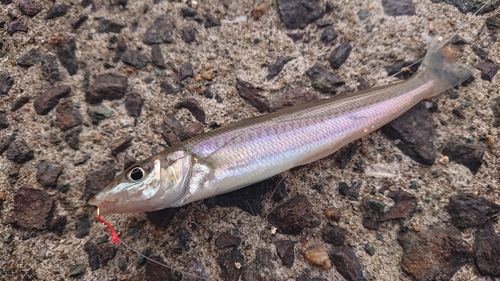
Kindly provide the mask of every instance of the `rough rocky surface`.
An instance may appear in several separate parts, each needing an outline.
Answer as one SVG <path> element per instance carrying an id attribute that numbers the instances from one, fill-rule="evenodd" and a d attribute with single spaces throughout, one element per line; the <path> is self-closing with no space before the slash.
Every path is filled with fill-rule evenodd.
<path id="1" fill-rule="evenodd" d="M 71 91 L 71 87 L 68 85 L 61 85 L 47 90 L 42 93 L 35 99 L 34 103 L 34 107 L 37 114 L 45 115 L 49 113 L 58 103 L 60 99 L 68 96 Z"/>
<path id="2" fill-rule="evenodd" d="M 34 1 L 42 8 L 34 17 L 24 15 L 19 8 L 20 0 L 0 0 L 0 111 L 6 113 L 7 127 L 0 130 L 0 238 L 0 268 L 0 280 L 143 280 L 151 276 L 144 260 L 120 245 L 111 245 L 108 229 L 95 218 L 96 208 L 87 204 L 87 198 L 107 184 L 115 173 L 201 131 L 207 131 L 316 97 L 322 100 L 331 96 L 313 88 L 306 71 L 318 63 L 346 83 L 334 89 L 337 97 L 342 98 L 363 89 L 402 82 L 396 77 L 389 77 L 384 66 L 406 66 L 398 77 L 411 77 L 417 68 L 404 64 L 423 58 L 428 45 L 422 34 L 447 40 L 459 29 L 458 35 L 451 45 L 461 65 L 471 68 L 475 79 L 462 86 L 431 98 L 422 104 L 432 113 L 426 121 L 434 136 L 432 143 L 438 149 L 433 165 L 422 165 L 397 149 L 402 140 L 389 140 L 378 130 L 323 159 L 285 172 L 262 186 L 257 184 L 225 198 L 213 205 L 197 202 L 161 213 L 151 220 L 152 214 L 121 214 L 105 216 L 127 244 L 173 267 L 171 275 L 160 279 L 181 279 L 178 271 L 193 272 L 208 280 L 225 280 L 241 271 L 240 280 L 361 280 L 359 268 L 367 280 L 414 280 L 402 267 L 403 248 L 396 242 L 399 228 L 418 234 L 432 227 L 445 228 L 454 223 L 447 209 L 450 196 L 459 193 L 471 193 L 499 205 L 498 178 L 498 135 L 495 124 L 499 74 L 489 75 L 491 82 L 481 79 L 482 71 L 473 67 L 479 63 L 500 63 L 498 43 L 499 30 L 492 19 L 499 10 L 478 16 L 466 15 L 446 1 L 474 11 L 480 1 L 456 0 L 413 0 L 415 15 L 387 16 L 381 1 L 339 0 L 279 1 L 124 1 Z M 45 191 L 53 201 L 52 217 L 43 230 L 22 228 L 8 221 L 15 212 L 15 196 L 25 186 Z M 295 235 L 285 234 L 268 221 L 268 217 L 278 206 L 298 195 L 306 196 L 314 213 L 310 225 Z M 453 137 L 463 144 L 481 145 L 485 150 L 476 174 L 441 152 Z M 326 270 L 305 258 L 299 247 L 304 241 L 321 244 L 329 254 L 341 249 L 339 261 L 356 261 L 339 271 L 340 264 Z M 414 214 L 383 222 L 377 220 L 396 203 L 386 195 L 392 190 L 403 190 L 418 198 Z M 56 188 L 43 187 L 36 180 L 37 165 L 43 160 L 64 166 Z M 67 84 L 71 89 L 67 96 L 58 98 L 45 115 L 37 114 L 33 103 L 44 91 Z M 63 98 L 82 115 L 82 123 L 64 131 L 57 125 L 57 109 Z M 497 277 L 479 272 L 475 259 L 471 259 L 457 270 L 452 279 L 477 281 Z M 239 80 L 253 85 L 267 109 L 262 112 L 239 95 L 236 85 Z M 323 240 L 322 233 L 328 222 L 346 230 L 344 246 L 335 246 Z M 293 248 L 294 262 L 290 268 L 283 266 L 274 242 L 281 240 L 298 241 Z M 340 68 L 334 70 L 327 60 L 332 51 L 347 40 L 353 49 Z M 288 29 L 281 18 L 280 5 L 285 2 L 290 6 L 290 15 L 298 11 L 303 28 Z M 195 98 L 205 113 L 205 123 L 198 122 L 189 110 L 175 108 L 176 103 Z M 122 59 L 127 50 L 134 50 L 148 57 L 151 62 L 139 69 L 124 63 Z M 100 94 L 87 100 L 86 93 L 107 88 L 98 78 L 110 73 L 121 76 L 122 82 L 109 80 L 111 100 Z M 224 231 L 243 240 L 238 247 L 218 249 L 214 240 Z M 135 138 L 126 151 L 113 156 L 108 144 L 127 134 Z M 61 43 L 78 64 L 72 76 L 57 56 Z M 461 229 L 464 241 L 474 248 L 477 230 L 485 230 L 484 224 Z M 293 57 L 272 80 L 268 80 L 269 68 L 280 57 Z M 168 135 L 178 138 L 164 139 L 162 133 L 163 121 L 171 115 L 180 125 Z M 39 55 L 31 67 L 18 65 L 16 60 L 34 48 Z M 339 181 L 358 188 L 357 198 L 339 195 Z M 57 4 L 68 5 L 66 15 L 46 20 L 50 8 Z M 491 250 L 490 234 L 500 233 L 500 225 L 492 214 L 492 232 L 480 237 Z M 184 62 L 191 63 L 192 75 L 180 83 L 179 72 Z M 31 150 L 33 159 L 23 163 L 13 162 L 6 155 L 29 155 Z M 88 241 L 96 247 L 92 263 L 84 248 Z M 163 64 L 152 52 L 153 48 L 162 50 Z M 418 126 L 409 126 L 410 130 L 427 136 Z M 223 269 L 217 258 L 226 252 L 233 254 L 223 258 Z M 134 92 L 143 99 L 140 116 L 136 117 L 140 103 Z M 183 280 L 204 280 L 183 274 Z M 481 268 L 488 269 L 488 259 L 483 259 Z M 101 176 L 86 177 L 96 171 L 102 172 Z M 168 18 L 155 27 L 155 19 Z M 467 119 L 457 118 L 458 109 Z M 374 215 L 368 221 L 367 207 Z M 73 40 L 76 48 L 64 43 Z M 331 215 L 331 210 L 340 210 L 340 214 Z M 107 264 L 101 264 L 99 254 Z"/>
<path id="3" fill-rule="evenodd" d="M 473 252 L 474 257 L 477 268 L 482 275 L 494 277 L 500 277 L 500 267 L 498 266 L 500 263 L 500 236 L 495 231 L 494 226 L 491 220 L 488 220 L 484 225 L 477 229 L 475 235 L 475 239 L 474 243 Z"/>
<path id="4" fill-rule="evenodd" d="M 51 218 L 53 208 L 54 200 L 48 193 L 43 190 L 25 187 L 21 187 L 16 193 L 14 197 L 14 211 L 8 221 L 8 222 L 25 229 L 35 229 L 42 230 L 47 229 Z"/>
<path id="5" fill-rule="evenodd" d="M 43 186 L 50 187 L 56 187 L 57 185 L 57 181 L 63 170 L 63 166 L 57 162 L 51 162 L 43 161 L 38 164 L 37 169 L 36 178 L 38 182 L 39 183 Z"/>
<path id="6" fill-rule="evenodd" d="M 452 223 L 458 228 L 477 227 L 482 225 L 492 216 L 500 212 L 500 205 L 481 197 L 468 193 L 461 193 L 450 196 L 447 210 L 450 215 Z"/>
<path id="7" fill-rule="evenodd" d="M 450 160 L 454 161 L 467 167 L 473 174 L 477 173 L 483 162 L 483 156 L 486 149 L 480 144 L 471 144 L 465 143 L 455 138 L 453 138 L 447 142 L 443 148 L 442 153 L 445 155 L 449 156 Z"/>
<path id="8" fill-rule="evenodd" d="M 398 240 L 403 249 L 402 262 L 402 269 L 409 274 L 416 280 L 434 280 L 443 279 L 450 280 L 459 269 L 469 261 L 471 252 L 469 245 L 463 240 L 459 231 L 454 228 L 432 228 L 419 232 L 408 231 L 399 233 Z"/>
<path id="9" fill-rule="evenodd" d="M 437 157 L 437 152 L 434 146 L 434 132 L 431 120 L 432 116 L 422 103 L 420 103 L 393 121 L 382 127 L 381 132 L 385 134 L 390 140 L 399 140 L 397 147 L 405 154 L 414 160 L 425 165 L 432 165 Z"/>

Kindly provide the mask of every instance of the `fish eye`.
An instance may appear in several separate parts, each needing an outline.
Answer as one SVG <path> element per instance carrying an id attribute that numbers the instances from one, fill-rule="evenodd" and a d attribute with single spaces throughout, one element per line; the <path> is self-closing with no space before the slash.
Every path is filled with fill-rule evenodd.
<path id="1" fill-rule="evenodd" d="M 145 170 L 140 167 L 135 167 L 129 172 L 128 177 L 130 180 L 137 181 L 143 179 L 143 178 L 145 175 Z"/>

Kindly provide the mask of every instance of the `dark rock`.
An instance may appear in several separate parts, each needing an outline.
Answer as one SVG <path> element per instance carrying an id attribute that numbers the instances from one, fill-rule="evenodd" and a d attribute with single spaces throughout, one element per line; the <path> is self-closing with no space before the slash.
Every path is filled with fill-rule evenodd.
<path id="1" fill-rule="evenodd" d="M 54 87 L 45 91 L 39 97 L 35 99 L 34 103 L 34 107 L 37 114 L 44 115 L 48 114 L 58 103 L 60 99 L 68 96 L 71 91 L 71 87 L 67 85 L 59 85 L 61 86 Z"/>
<path id="2" fill-rule="evenodd" d="M 117 251 L 117 249 L 115 246 L 109 245 L 103 244 L 105 245 L 99 245 L 97 249 L 98 249 L 98 254 L 99 260 L 101 264 L 103 267 L 107 265 L 116 255 Z"/>
<path id="3" fill-rule="evenodd" d="M 189 17 L 193 17 L 197 14 L 197 10 L 196 8 L 188 7 L 182 7 L 180 10 L 182 15 L 184 18 Z"/>
<path id="4" fill-rule="evenodd" d="M 487 18 L 486 21 L 486 25 L 488 29 L 494 31 L 498 29 L 500 29 L 500 14 L 497 14 Z"/>
<path id="5" fill-rule="evenodd" d="M 127 153 L 128 154 L 125 154 L 123 162 L 124 162 L 123 168 L 124 172 L 126 170 L 136 163 L 137 161 L 136 157 Z"/>
<path id="6" fill-rule="evenodd" d="M 460 233 L 456 228 L 432 228 L 419 232 L 410 231 L 398 233 L 398 241 L 403 250 L 403 254 L 401 263 L 402 269 L 416 280 L 450 280 L 459 269 L 469 261 L 470 257 L 470 249 L 466 242 L 462 240 Z"/>
<path id="7" fill-rule="evenodd" d="M 180 143 L 181 141 L 181 136 L 183 139 L 183 132 L 182 127 L 180 122 L 172 116 L 167 116 L 164 120 L 161 126 L 161 132 L 162 136 L 169 146 L 172 146 Z"/>
<path id="8" fill-rule="evenodd" d="M 82 0 L 81 2 L 81 6 L 84 8 L 86 8 L 91 5 L 94 6 L 95 4 L 93 0 Z"/>
<path id="9" fill-rule="evenodd" d="M 153 44 L 151 48 L 151 55 L 152 63 L 156 66 L 161 68 L 165 68 L 166 66 L 163 54 L 161 48 L 159 44 Z"/>
<path id="10" fill-rule="evenodd" d="M 322 32 L 320 36 L 320 41 L 324 43 L 325 44 L 327 44 L 334 41 L 338 36 L 338 34 L 332 26 L 327 26 Z"/>
<path id="11" fill-rule="evenodd" d="M 38 164 L 36 176 L 37 182 L 46 187 L 56 187 L 57 185 L 57 181 L 63 170 L 63 166 L 57 162 L 51 162 L 43 161 Z"/>
<path id="12" fill-rule="evenodd" d="M 334 3 L 330 1 L 326 1 L 325 6 L 325 13 L 327 14 L 331 13 L 334 9 L 335 7 Z"/>
<path id="13" fill-rule="evenodd" d="M 90 154 L 84 154 L 84 155 L 78 158 L 74 158 L 72 163 L 73 163 L 74 166 L 78 166 L 83 164 L 88 160 L 91 158 Z"/>
<path id="14" fill-rule="evenodd" d="M 318 5 L 317 1 L 311 0 L 277 0 L 277 3 L 281 19 L 287 29 L 303 29 L 309 24 L 315 21 L 320 18 L 324 15 L 324 10 Z"/>
<path id="15" fill-rule="evenodd" d="M 386 205 L 379 201 L 374 199 L 367 196 L 363 198 L 362 203 L 363 208 L 364 208 L 368 215 L 372 218 L 378 218 L 381 216 Z"/>
<path id="16" fill-rule="evenodd" d="M 76 230 L 75 237 L 79 239 L 81 239 L 89 235 L 90 233 L 90 229 L 91 225 L 89 217 L 87 213 L 83 213 L 83 214 L 78 215 L 78 220 L 76 223 Z"/>
<path id="17" fill-rule="evenodd" d="M 0 155 L 4 153 L 9 147 L 11 143 L 15 140 L 16 134 L 11 134 L 13 135 L 0 135 Z"/>
<path id="18" fill-rule="evenodd" d="M 72 149 L 77 150 L 79 149 L 79 136 L 82 130 L 82 126 L 78 126 L 68 130 L 65 135 L 64 138 L 66 142 Z"/>
<path id="19" fill-rule="evenodd" d="M 173 31 L 175 28 L 175 22 L 173 18 L 168 15 L 162 15 L 156 19 L 153 24 L 149 27 L 144 36 L 143 41 L 146 45 L 165 43 L 171 43 L 173 40 Z"/>
<path id="20" fill-rule="evenodd" d="M 335 246 L 340 246 L 344 245 L 346 239 L 347 231 L 347 230 L 341 227 L 334 225 L 330 223 L 326 223 L 328 224 L 323 228 L 322 233 L 322 239 L 326 242 Z"/>
<path id="21" fill-rule="evenodd" d="M 78 67 L 78 63 L 76 59 L 76 45 L 75 41 L 72 39 L 70 40 L 66 40 L 59 44 L 57 48 L 57 56 L 59 60 L 63 66 L 68 72 L 71 76 L 77 73 Z"/>
<path id="22" fill-rule="evenodd" d="M 238 93 L 241 97 L 247 100 L 261 113 L 270 110 L 269 103 L 269 102 L 266 97 L 261 95 L 255 87 L 255 86 L 250 83 L 241 80 L 237 81 L 236 86 Z"/>
<path id="23" fill-rule="evenodd" d="M 19 20 L 13 20 L 8 26 L 7 30 L 8 34 L 12 36 L 14 33 L 19 32 L 25 32 L 25 34 L 28 30 L 28 27 L 23 23 Z"/>
<path id="24" fill-rule="evenodd" d="M 450 44 L 457 45 L 464 45 L 469 44 L 464 38 L 457 34 L 453 36 L 450 41 Z"/>
<path id="25" fill-rule="evenodd" d="M 171 269 L 170 268 L 166 268 L 162 265 L 166 263 L 161 257 L 157 256 L 154 256 L 150 258 L 155 261 L 157 262 L 152 262 L 148 260 L 146 263 L 144 275 L 145 275 L 145 280 L 152 281 L 175 280 Z"/>
<path id="26" fill-rule="evenodd" d="M 374 219 L 370 217 L 364 217 L 363 220 L 362 224 L 364 228 L 371 230 L 378 230 L 380 227 L 380 223 L 379 221 Z"/>
<path id="27" fill-rule="evenodd" d="M 8 72 L 1 72 L 0 75 L 0 95 L 4 95 L 8 93 L 10 89 L 13 85 L 14 84 L 14 80 L 10 75 Z"/>
<path id="28" fill-rule="evenodd" d="M 342 181 L 338 183 L 339 187 L 339 194 L 350 199 L 351 200 L 357 200 L 361 189 L 361 183 L 359 183 L 355 182 L 350 185 Z"/>
<path id="29" fill-rule="evenodd" d="M 332 26 L 334 22 L 332 19 L 321 19 L 316 22 L 316 26 L 319 28 L 324 28 L 330 26 Z"/>
<path id="30" fill-rule="evenodd" d="M 174 93 L 174 89 L 168 82 L 164 81 L 163 80 L 160 84 L 160 90 L 161 92 L 166 94 L 167 95 L 173 94 Z"/>
<path id="31" fill-rule="evenodd" d="M 0 0 L 0 3 L 4 5 L 8 5 L 12 3 L 12 0 Z"/>
<path id="32" fill-rule="evenodd" d="M 489 53 L 478 45 L 473 45 L 472 48 L 473 52 L 482 59 L 488 62 L 493 62 L 489 57 Z M 475 67 L 477 68 L 476 65 Z"/>
<path id="33" fill-rule="evenodd" d="M 367 280 L 363 274 L 363 268 L 360 262 L 353 249 L 346 246 L 338 248 L 331 253 L 330 256 L 331 261 L 335 266 L 337 270 L 346 280 L 351 281 L 363 281 Z"/>
<path id="34" fill-rule="evenodd" d="M 162 209 L 157 211 L 151 212 L 146 212 L 147 217 L 150 222 L 157 227 L 159 227 L 165 229 L 167 228 L 172 220 L 179 209 L 180 208 L 165 208 L 167 209 Z"/>
<path id="35" fill-rule="evenodd" d="M 0 111 L 0 129 L 3 129 L 8 128 L 9 124 L 7 116 L 7 113 L 5 111 L 1 110 Z"/>
<path id="36" fill-rule="evenodd" d="M 56 82 L 61 80 L 59 73 L 59 68 L 56 56 L 49 54 L 47 54 L 42 56 L 41 65 L 42 71 L 42 75 L 46 81 L 47 81 L 52 84 Z"/>
<path id="37" fill-rule="evenodd" d="M 500 68 L 500 65 L 492 63 L 486 62 L 482 62 L 484 63 L 479 63 L 474 65 L 475 68 L 480 70 L 481 72 L 481 79 L 484 80 L 491 82 L 493 78 L 497 73 Z"/>
<path id="38" fill-rule="evenodd" d="M 92 271 L 99 269 L 100 267 L 98 252 L 98 250 L 95 244 L 90 241 L 87 241 L 84 245 L 84 251 L 87 253 L 88 257 L 88 262 L 90 267 Z"/>
<path id="39" fill-rule="evenodd" d="M 133 136 L 129 135 L 127 135 L 114 140 L 109 143 L 108 145 L 112 152 L 114 156 L 130 147 L 134 138 Z"/>
<path id="40" fill-rule="evenodd" d="M 32 48 L 16 60 L 16 64 L 25 67 L 30 67 L 41 61 L 42 57 L 41 53 L 36 49 Z"/>
<path id="41" fill-rule="evenodd" d="M 287 36 L 292 39 L 292 40 L 294 43 L 300 40 L 304 37 L 305 33 L 306 32 L 299 32 L 295 33 L 287 33 Z"/>
<path id="42" fill-rule="evenodd" d="M 96 193 L 100 191 L 105 187 L 112 182 L 116 174 L 116 170 L 113 163 L 108 162 L 102 165 L 99 165 L 99 169 L 93 171 L 89 173 L 85 176 L 85 184 L 84 199 L 87 201 L 93 197 Z"/>
<path id="43" fill-rule="evenodd" d="M 43 230 L 48 228 L 48 224 L 51 218 L 53 207 L 53 200 L 49 194 L 44 190 L 25 187 L 21 187 L 15 195 L 14 198 L 14 205 L 12 215 L 7 222 L 24 229 L 36 229 Z"/>
<path id="44" fill-rule="evenodd" d="M 351 143 L 341 150 L 343 153 L 338 157 L 336 159 L 337 162 L 341 164 L 340 165 L 339 167 L 342 169 L 346 169 L 345 168 L 354 156 L 356 153 L 359 147 L 360 146 L 356 143 Z"/>
<path id="45" fill-rule="evenodd" d="M 190 77 L 193 77 L 194 75 L 193 67 L 191 63 L 187 62 L 184 62 L 179 69 L 179 80 L 182 81 Z"/>
<path id="46" fill-rule="evenodd" d="M 449 156 L 450 160 L 454 161 L 465 166 L 470 169 L 472 174 L 476 174 L 482 164 L 482 160 L 484 153 L 485 149 L 482 145 L 478 145 L 463 143 L 459 140 L 455 138 L 451 138 L 445 145 L 442 151 L 443 154 Z"/>
<path id="47" fill-rule="evenodd" d="M 87 109 L 87 113 L 90 117 L 92 119 L 92 123 L 96 124 L 96 125 L 100 123 L 103 120 L 110 117 L 114 114 L 113 113 L 110 109 L 106 107 L 102 104 L 97 105 L 99 106 L 89 106 Z"/>
<path id="48" fill-rule="evenodd" d="M 112 21 L 107 19 L 104 19 L 100 20 L 98 25 L 97 28 L 97 32 L 102 33 L 121 33 L 121 30 L 127 25 L 123 25 Z"/>
<path id="49" fill-rule="evenodd" d="M 82 24 L 86 22 L 88 19 L 88 15 L 86 14 L 81 14 L 76 20 L 71 23 L 72 28 L 76 30 L 80 28 Z"/>
<path id="50" fill-rule="evenodd" d="M 202 123 L 196 122 L 187 122 L 183 127 L 181 140 L 183 141 L 189 139 L 198 135 L 204 132 L 204 128 Z"/>
<path id="51" fill-rule="evenodd" d="M 272 178 L 268 180 L 270 183 L 273 190 L 272 197 L 274 201 L 275 202 L 279 202 L 285 198 L 288 197 L 288 192 L 286 187 L 285 182 L 282 177 L 278 176 Z"/>
<path id="52" fill-rule="evenodd" d="M 453 114 L 460 119 L 466 119 L 465 113 L 464 113 L 463 109 L 459 108 L 454 108 L 452 111 Z"/>
<path id="53" fill-rule="evenodd" d="M 63 130 L 67 130 L 71 128 L 81 124 L 83 119 L 78 109 L 76 108 L 65 99 L 62 99 L 56 108 L 56 124 L 59 128 Z"/>
<path id="54" fill-rule="evenodd" d="M 269 65 L 268 68 L 268 72 L 267 79 L 270 80 L 277 76 L 282 70 L 285 64 L 296 58 L 294 57 L 292 57 L 278 56 L 275 63 Z"/>
<path id="55" fill-rule="evenodd" d="M 41 11 L 42 7 L 36 0 L 22 0 L 19 4 L 19 6 L 21 13 L 30 17 L 34 17 L 36 15 Z"/>
<path id="56" fill-rule="evenodd" d="M 477 229 L 475 233 L 475 239 L 474 243 L 473 252 L 474 257 L 476 266 L 479 271 L 482 275 L 494 277 L 500 277 L 500 237 L 495 231 L 492 221 L 488 220 L 482 227 Z"/>
<path id="57" fill-rule="evenodd" d="M 62 235 L 67 224 L 68 220 L 66 216 L 59 216 L 56 218 L 52 219 L 52 220 L 50 223 L 50 230 L 54 232 L 59 236 L 63 236 Z"/>
<path id="58" fill-rule="evenodd" d="M 274 242 L 278 256 L 282 261 L 283 266 L 290 268 L 293 266 L 294 260 L 294 247 L 297 242 L 296 241 L 288 240 L 279 240 Z"/>
<path id="59" fill-rule="evenodd" d="M 385 69 L 388 74 L 389 77 L 395 76 L 396 77 L 404 80 L 408 79 L 414 75 L 414 74 L 418 69 L 420 65 L 420 62 L 414 62 L 408 61 L 410 62 L 398 62 L 392 65 L 388 66 L 384 66 Z M 409 69 L 409 71 L 403 71 L 402 68 Z"/>
<path id="60" fill-rule="evenodd" d="M 144 68 L 149 62 L 149 58 L 145 55 L 140 53 L 139 51 L 135 50 L 127 49 L 123 54 L 121 58 L 122 60 L 125 64 L 133 66 L 138 69 Z"/>
<path id="61" fill-rule="evenodd" d="M 220 21 L 216 18 L 209 14 L 206 14 L 204 15 L 205 19 L 204 27 L 207 28 L 217 27 L 221 25 Z"/>
<path id="62" fill-rule="evenodd" d="M 232 235 L 228 232 L 223 232 L 217 238 L 216 237 L 215 244 L 218 249 L 222 249 L 232 247 L 237 247 L 239 246 L 241 242 L 241 238 Z"/>
<path id="63" fill-rule="evenodd" d="M 412 194 L 402 190 L 392 191 L 387 194 L 387 197 L 391 198 L 394 202 L 394 205 L 390 207 L 388 211 L 382 214 L 379 221 L 384 221 L 396 219 L 402 219 L 406 218 L 409 219 L 415 212 L 417 208 L 417 197 Z"/>
<path id="64" fill-rule="evenodd" d="M 437 153 L 433 143 L 434 141 L 434 130 L 430 113 L 421 102 L 396 119 L 381 128 L 382 133 L 392 140 L 401 140 L 397 144 L 397 146 L 403 153 L 419 163 L 426 165 L 432 165 L 437 157 Z"/>
<path id="65" fill-rule="evenodd" d="M 183 108 L 188 109 L 195 118 L 197 120 L 200 122 L 204 123 L 206 118 L 205 112 L 204 111 L 200 104 L 193 98 L 189 98 L 182 101 L 176 104 L 174 108 L 179 109 Z"/>
<path id="66" fill-rule="evenodd" d="M 461 229 L 469 227 L 475 227 L 483 225 L 489 218 L 500 211 L 500 205 L 469 193 L 460 193 L 455 195 L 450 196 L 447 210 L 450 215 L 453 225 Z"/>
<path id="67" fill-rule="evenodd" d="M 53 4 L 51 8 L 47 11 L 47 14 L 45 18 L 46 20 L 48 19 L 52 19 L 60 17 L 66 15 L 67 12 L 69 8 L 69 6 L 62 4 Z"/>
<path id="68" fill-rule="evenodd" d="M 461 12 L 465 14 L 469 12 L 475 12 L 482 8 L 478 15 L 483 14 L 492 11 L 498 7 L 498 2 L 491 2 L 485 6 L 483 8 L 483 2 L 470 1 L 458 0 L 443 0 L 444 2 L 452 5 L 456 7 Z"/>
<path id="69" fill-rule="evenodd" d="M 263 204 L 264 196 L 269 189 L 269 185 L 273 182 L 270 179 L 265 181 L 259 182 L 244 188 L 231 192 L 214 197 L 203 200 L 205 204 L 208 208 L 212 208 L 216 206 L 227 207 L 235 206 L 248 213 L 254 216 L 261 214 L 263 208 Z"/>
<path id="70" fill-rule="evenodd" d="M 217 259 L 217 261 L 221 269 L 221 275 L 222 280 L 233 281 L 238 281 L 240 274 L 241 276 L 242 268 L 235 267 L 235 263 L 239 263 L 240 265 L 244 266 L 244 257 L 241 253 L 237 248 L 233 248 L 232 250 L 224 253 L 220 255 Z"/>
<path id="71" fill-rule="evenodd" d="M 92 104 L 96 104 L 104 100 L 114 100 L 123 98 L 124 95 L 128 86 L 128 79 L 127 77 L 112 73 L 107 74 L 96 77 L 92 85 L 91 85 L 86 93 L 86 101 Z"/>
<path id="72" fill-rule="evenodd" d="M 125 106 L 128 116 L 132 117 L 137 118 L 141 115 L 142 108 L 144 104 L 144 98 L 142 98 L 140 94 L 136 93 L 132 93 L 128 95 L 127 95 L 124 102 Z"/>
<path id="73" fill-rule="evenodd" d="M 498 97 L 495 102 L 492 106 L 493 116 L 494 118 L 493 127 L 500 127 L 500 97 Z"/>
<path id="74" fill-rule="evenodd" d="M 19 109 L 24 105 L 29 102 L 29 97 L 25 96 L 22 96 L 18 98 L 13 102 L 10 110 L 13 112 L 17 111 Z"/>
<path id="75" fill-rule="evenodd" d="M 277 110 L 283 108 L 288 107 L 299 104 L 309 101 L 318 99 L 318 96 L 316 94 L 301 87 L 297 87 L 283 92 L 279 92 L 275 94 L 271 97 L 271 106 L 273 110 Z"/>
<path id="76" fill-rule="evenodd" d="M 84 273 L 85 273 L 85 265 L 81 264 L 78 264 L 71 268 L 69 275 L 69 277 L 74 278 L 79 276 Z"/>
<path id="77" fill-rule="evenodd" d="M 359 84 L 358 89 L 358 91 L 360 91 L 372 88 L 372 87 L 368 81 L 367 81 L 362 77 L 358 77 L 358 80 L 357 80 Z"/>
<path id="78" fill-rule="evenodd" d="M 304 273 L 300 275 L 294 280 L 297 281 L 327 281 L 329 280 L 324 278 L 318 277 L 312 277 L 306 273 Z"/>
<path id="79" fill-rule="evenodd" d="M 184 42 L 189 43 L 193 42 L 195 40 L 196 36 L 196 31 L 194 27 L 190 25 L 185 27 L 181 30 L 181 38 Z"/>
<path id="80" fill-rule="evenodd" d="M 147 247 L 140 251 L 141 255 L 137 258 L 137 263 L 138 265 L 142 265 L 146 264 L 147 260 L 145 257 L 149 257 L 150 254 L 152 249 L 149 247 Z"/>
<path id="81" fill-rule="evenodd" d="M 15 141 L 11 142 L 6 151 L 5 154 L 7 158 L 8 159 L 16 163 L 21 164 L 22 164 L 34 158 L 34 151 L 30 148 L 28 146 L 25 141 L 21 140 L 13 140 Z"/>
<path id="82" fill-rule="evenodd" d="M 384 9 L 384 13 L 387 15 L 392 16 L 412 16 L 416 14 L 415 11 L 415 7 L 412 1 L 413 0 L 382 0 L 382 5 Z"/>
<path id="83" fill-rule="evenodd" d="M 276 208 L 268 217 L 268 221 L 272 224 L 276 225 L 282 233 L 296 235 L 300 233 L 305 227 L 309 227 L 314 219 L 314 215 L 311 203 L 309 201 L 305 195 L 299 195 L 289 200 Z"/>
<path id="84" fill-rule="evenodd" d="M 116 46 L 116 51 L 114 59 L 113 57 L 113 62 L 116 63 L 118 63 L 121 59 L 123 55 L 128 48 L 124 38 L 123 36 L 119 36 L 117 37 Z"/>
<path id="85" fill-rule="evenodd" d="M 341 66 L 348 58 L 352 49 L 352 47 L 349 41 L 345 41 L 340 45 L 333 50 L 328 59 L 330 65 L 333 69 L 337 69 L 341 67 Z"/>

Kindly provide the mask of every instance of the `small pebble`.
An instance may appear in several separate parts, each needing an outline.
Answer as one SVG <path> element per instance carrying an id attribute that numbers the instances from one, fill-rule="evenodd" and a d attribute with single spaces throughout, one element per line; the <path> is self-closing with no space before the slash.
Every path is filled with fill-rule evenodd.
<path id="1" fill-rule="evenodd" d="M 305 241 L 302 245 L 301 248 L 302 253 L 305 259 L 319 266 L 323 269 L 328 269 L 332 267 L 329 256 L 325 249 L 322 245 Z"/>

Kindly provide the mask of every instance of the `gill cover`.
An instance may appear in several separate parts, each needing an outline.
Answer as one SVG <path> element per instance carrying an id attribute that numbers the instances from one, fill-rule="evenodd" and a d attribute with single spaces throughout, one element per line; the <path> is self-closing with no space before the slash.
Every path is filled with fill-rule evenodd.
<path id="1" fill-rule="evenodd" d="M 166 154 L 157 155 L 143 162 L 139 165 L 134 165 L 125 172 L 116 177 L 108 186 L 89 201 L 89 204 L 97 206 L 101 215 L 110 214 L 148 212 L 170 207 L 172 203 L 179 199 L 185 194 L 189 181 L 192 162 L 191 158 L 185 151 L 175 151 L 162 158 L 161 156 Z"/>

